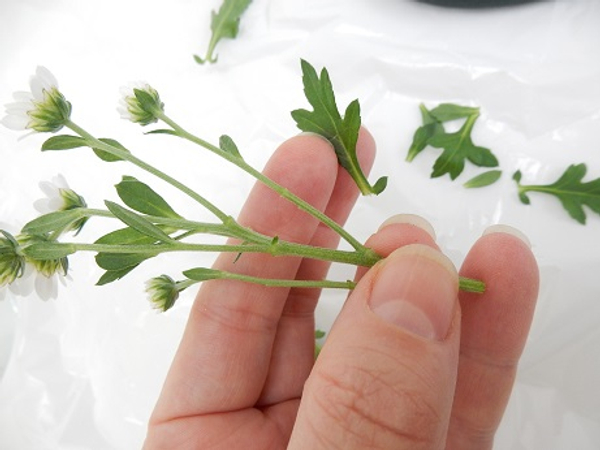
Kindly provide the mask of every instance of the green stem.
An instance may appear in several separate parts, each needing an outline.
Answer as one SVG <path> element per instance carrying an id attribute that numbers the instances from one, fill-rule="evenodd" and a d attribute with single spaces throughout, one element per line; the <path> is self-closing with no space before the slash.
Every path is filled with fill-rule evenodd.
<path id="1" fill-rule="evenodd" d="M 85 251 L 115 254 L 138 254 L 157 255 L 161 253 L 181 251 L 246 253 L 263 253 L 275 256 L 292 256 L 370 267 L 376 263 L 381 257 L 368 254 L 363 254 L 353 251 L 335 250 L 285 242 L 281 242 L 266 244 L 206 244 L 177 242 L 170 244 L 125 245 L 107 244 L 94 244 L 71 242 L 46 242 L 33 244 L 29 248 L 29 256 L 38 259 L 43 259 L 44 253 L 52 255 L 51 259 L 64 249 L 64 253 L 70 254 L 79 251 Z"/>
<path id="2" fill-rule="evenodd" d="M 365 251 L 366 247 L 355 238 L 342 227 L 326 215 L 282 186 L 270 179 L 248 164 L 241 158 L 224 151 L 218 147 L 188 132 L 167 116 L 161 112 L 156 116 L 172 128 L 178 136 L 203 147 L 227 160 L 252 176 L 276 192 L 282 197 L 293 203 L 300 209 L 306 212 L 316 218 L 334 231 L 345 240 L 356 250 L 360 252 Z"/>
<path id="3" fill-rule="evenodd" d="M 212 213 L 224 223 L 232 220 L 227 214 L 193 190 L 182 183 L 156 168 L 132 155 L 132 154 L 119 148 L 101 141 L 90 134 L 82 128 L 69 120 L 64 125 L 85 139 L 90 147 L 102 150 L 107 152 L 122 159 L 130 162 L 142 169 L 170 184 L 196 201 Z"/>
<path id="4" fill-rule="evenodd" d="M 217 279 L 237 280 L 271 287 L 289 287 L 312 288 L 322 288 L 345 289 L 353 290 L 356 285 L 355 282 L 349 280 L 345 281 L 319 280 L 302 280 L 280 279 L 272 279 L 256 277 L 229 272 L 219 271 Z"/>

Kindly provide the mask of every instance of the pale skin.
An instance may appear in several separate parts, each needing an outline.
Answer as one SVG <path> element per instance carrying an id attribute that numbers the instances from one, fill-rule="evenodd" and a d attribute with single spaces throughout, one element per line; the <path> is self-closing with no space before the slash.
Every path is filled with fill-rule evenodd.
<path id="1" fill-rule="evenodd" d="M 462 449 L 490 449 L 512 389 L 517 366 L 531 323 L 538 291 L 538 268 L 528 244 L 509 229 L 494 229 L 475 241 L 458 273 L 487 282 L 485 294 L 465 294 L 457 290 L 457 272 L 440 250 L 426 221 L 409 216 L 396 216 L 383 224 L 365 243 L 387 259 L 368 270 L 360 267 L 356 276 L 360 282 L 348 298 L 316 363 L 314 359 L 314 312 L 320 293 L 317 289 L 272 288 L 225 280 L 205 282 L 198 293 L 183 337 L 150 421 L 144 449 Z M 328 143 L 316 136 L 300 135 L 280 145 L 263 172 L 343 225 L 359 195 L 353 181 L 339 166 Z M 263 233 L 293 241 L 334 248 L 338 243 L 337 235 L 261 184 L 255 185 L 239 217 L 241 223 Z M 244 254 L 234 265 L 235 255 L 221 254 L 214 265 L 220 269 L 269 278 L 321 279 L 326 276 L 328 264 L 312 260 Z M 375 142 L 364 128 L 358 141 L 358 156 L 366 173 L 375 158 Z"/>

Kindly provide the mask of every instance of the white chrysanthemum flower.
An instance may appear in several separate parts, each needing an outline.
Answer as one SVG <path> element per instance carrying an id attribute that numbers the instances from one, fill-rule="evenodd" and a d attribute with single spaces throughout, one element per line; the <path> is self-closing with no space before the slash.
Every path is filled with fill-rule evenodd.
<path id="1" fill-rule="evenodd" d="M 148 84 L 139 82 L 120 89 L 121 97 L 117 110 L 122 118 L 143 126 L 157 122 L 158 118 L 157 114 L 164 112 L 164 103 L 161 102 L 158 92 Z"/>
<path id="2" fill-rule="evenodd" d="M 39 213 L 45 214 L 57 211 L 64 211 L 79 208 L 86 208 L 87 206 L 85 199 L 70 188 L 65 178 L 59 174 L 50 181 L 44 181 L 39 183 L 40 188 L 46 197 L 39 199 L 34 202 L 34 206 Z M 65 231 L 74 230 L 77 234 L 86 222 L 88 218 L 84 217 L 71 224 Z"/>
<path id="3" fill-rule="evenodd" d="M 70 118 L 71 110 L 71 105 L 58 89 L 57 80 L 47 68 L 39 66 L 30 80 L 30 92 L 19 91 L 13 94 L 15 102 L 5 105 L 6 116 L 2 118 L 1 123 L 8 128 L 16 130 L 24 130 L 29 129 L 40 132 L 55 132 L 61 129 Z"/>

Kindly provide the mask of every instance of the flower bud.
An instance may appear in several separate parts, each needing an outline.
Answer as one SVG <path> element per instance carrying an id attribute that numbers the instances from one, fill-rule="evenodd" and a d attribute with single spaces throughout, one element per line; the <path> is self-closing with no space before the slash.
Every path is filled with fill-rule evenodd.
<path id="1" fill-rule="evenodd" d="M 138 86 L 131 88 L 126 88 L 122 89 L 123 96 L 119 104 L 118 110 L 122 118 L 144 126 L 158 121 L 158 115 L 164 111 L 164 104 L 161 100 L 157 91 L 147 84 L 138 84 Z"/>

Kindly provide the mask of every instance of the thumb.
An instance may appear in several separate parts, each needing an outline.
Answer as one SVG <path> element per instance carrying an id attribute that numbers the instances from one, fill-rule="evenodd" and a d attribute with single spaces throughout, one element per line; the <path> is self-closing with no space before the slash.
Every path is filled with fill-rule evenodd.
<path id="1" fill-rule="evenodd" d="M 457 298 L 458 276 L 451 262 L 437 250 L 426 245 L 414 244 L 396 250 L 366 273 L 348 299 L 334 326 L 306 384 L 289 448 L 398 449 L 432 449 L 443 448 L 453 399 L 458 361 L 460 314 Z"/>

